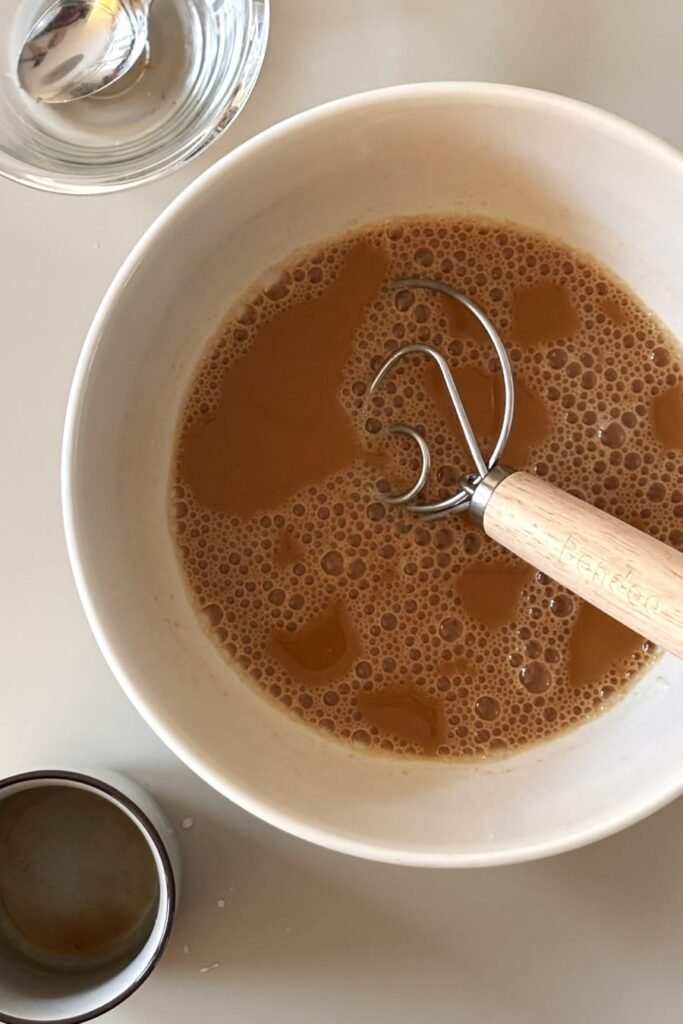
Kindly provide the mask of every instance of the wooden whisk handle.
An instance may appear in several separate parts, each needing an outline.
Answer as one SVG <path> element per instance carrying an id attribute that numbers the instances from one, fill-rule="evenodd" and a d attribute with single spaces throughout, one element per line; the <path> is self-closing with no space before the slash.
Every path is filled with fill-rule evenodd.
<path id="1" fill-rule="evenodd" d="M 483 513 L 483 526 L 486 534 L 538 569 L 639 634 L 679 657 L 683 657 L 683 554 L 536 477 L 524 472 L 514 472 L 501 481 L 490 496 Z"/>

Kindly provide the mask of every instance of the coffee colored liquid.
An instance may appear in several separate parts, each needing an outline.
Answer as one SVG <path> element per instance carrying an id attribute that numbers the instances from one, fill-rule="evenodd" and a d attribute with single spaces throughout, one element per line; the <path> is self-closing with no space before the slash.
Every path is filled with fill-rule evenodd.
<path id="1" fill-rule="evenodd" d="M 75 970 L 107 963 L 137 954 L 151 930 L 158 902 L 158 879 L 153 857 L 141 832 L 124 813 L 104 799 L 82 790 L 60 786 L 46 786 L 20 792 L 0 802 L 0 937 L 39 965 Z"/>
<path id="2" fill-rule="evenodd" d="M 683 376 L 675 349 L 651 314 L 602 268 L 558 243 L 518 229 L 484 222 L 432 220 L 390 222 L 335 241 L 318 252 L 294 256 L 269 289 L 255 290 L 210 348 L 195 377 L 181 420 L 173 474 L 172 527 L 192 598 L 217 644 L 255 686 L 313 726 L 366 747 L 429 756 L 477 756 L 543 739 L 592 715 L 628 686 L 651 658 L 651 646 L 503 550 L 461 516 L 427 524 L 375 500 L 375 485 L 399 488 L 415 479 L 415 449 L 381 430 L 390 421 L 405 421 L 425 428 L 434 459 L 432 497 L 450 494 L 470 464 L 463 440 L 434 369 L 418 356 L 402 361 L 371 404 L 365 392 L 374 368 L 387 353 L 410 341 L 429 341 L 447 356 L 484 449 L 494 444 L 503 405 L 498 362 L 475 320 L 461 306 L 434 293 L 391 286 L 395 277 L 434 277 L 455 285 L 485 309 L 507 343 L 515 375 L 517 412 L 503 461 L 536 474 L 683 550 Z"/>

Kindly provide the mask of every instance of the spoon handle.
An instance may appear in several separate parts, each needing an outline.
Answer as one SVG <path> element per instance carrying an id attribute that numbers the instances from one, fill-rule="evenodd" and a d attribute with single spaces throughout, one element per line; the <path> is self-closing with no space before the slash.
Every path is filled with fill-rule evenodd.
<path id="1" fill-rule="evenodd" d="M 483 529 L 494 540 L 626 626 L 679 657 L 683 657 L 683 554 L 604 512 L 536 477 L 524 472 L 513 472 L 499 483 L 491 495 L 483 513 Z"/>

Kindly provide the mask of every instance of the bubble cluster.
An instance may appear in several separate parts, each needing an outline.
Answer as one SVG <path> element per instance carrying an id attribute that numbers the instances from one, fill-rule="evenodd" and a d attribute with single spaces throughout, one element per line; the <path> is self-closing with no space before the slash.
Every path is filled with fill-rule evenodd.
<path id="1" fill-rule="evenodd" d="M 385 287 L 367 308 L 343 377 L 340 399 L 367 445 L 387 452 L 382 472 L 364 460 L 303 490 L 274 510 L 245 519 L 200 507 L 176 467 L 172 482 L 171 523 L 183 569 L 203 622 L 228 659 L 266 694 L 312 726 L 360 746 L 405 754 L 471 758 L 519 748 L 587 719 L 623 692 L 651 657 L 651 646 L 638 643 L 587 685 L 572 685 L 570 668 L 579 636 L 580 599 L 520 562 L 457 515 L 446 522 L 420 522 L 404 510 L 385 507 L 376 497 L 376 485 L 398 489 L 412 480 L 418 463 L 409 441 L 384 434 L 386 424 L 397 419 L 417 426 L 428 435 L 434 463 L 432 498 L 450 493 L 470 463 L 422 358 L 406 358 L 370 404 L 365 393 L 374 368 L 397 345 L 419 340 L 435 345 L 463 375 L 463 392 L 483 395 L 477 425 L 485 445 L 494 443 L 499 369 L 477 331 L 438 295 L 419 289 Z M 234 311 L 198 369 L 179 424 L 178 452 L 187 428 L 215 411 L 224 374 L 273 315 L 323 293 L 358 242 L 385 250 L 389 261 L 388 279 L 429 275 L 457 287 L 483 307 L 507 343 L 520 396 L 520 432 L 510 440 L 516 464 L 683 550 L 683 452 L 663 442 L 651 404 L 683 382 L 676 349 L 649 311 L 601 267 L 555 241 L 516 228 L 475 220 L 398 220 L 369 228 L 294 258 L 272 274 Z M 336 668 L 306 679 L 281 652 L 326 615 L 325 627 L 346 652 Z M 396 692 L 402 686 L 438 740 L 433 748 L 400 731 L 400 715 L 391 728 L 369 713 L 369 697 Z M 545 303 L 556 328 L 548 333 L 534 311 Z"/>

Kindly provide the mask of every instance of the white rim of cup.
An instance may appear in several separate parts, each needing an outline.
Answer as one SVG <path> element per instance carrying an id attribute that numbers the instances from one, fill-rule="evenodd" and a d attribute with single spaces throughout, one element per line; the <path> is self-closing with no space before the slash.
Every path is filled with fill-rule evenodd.
<path id="1" fill-rule="evenodd" d="M 0 1024 L 82 1024 L 98 1017 L 119 1005 L 140 987 L 157 965 L 167 945 L 175 917 L 177 902 L 177 888 L 170 857 L 163 841 L 157 829 L 142 809 L 128 796 L 111 784 L 97 777 L 69 770 L 53 769 L 40 769 L 9 776 L 0 780 L 0 799 L 4 790 L 18 784 L 31 783 L 35 784 L 60 782 L 73 783 L 82 788 L 107 798 L 130 816 L 158 855 L 165 888 L 166 913 L 158 943 L 141 972 L 123 991 L 113 998 L 84 1013 L 65 1017 L 49 1018 L 18 1017 L 4 1012 L 0 1006 Z"/>
<path id="2" fill-rule="evenodd" d="M 95 357 L 101 332 L 117 302 L 120 290 L 167 228 L 194 200 L 235 164 L 250 160 L 251 154 L 299 128 L 371 104 L 381 108 L 401 100 L 409 101 L 449 96 L 456 102 L 473 103 L 493 100 L 503 107 L 522 104 L 571 116 L 592 123 L 607 136 L 630 139 L 633 145 L 651 152 L 653 159 L 673 166 L 683 185 L 683 154 L 672 145 L 623 118 L 580 100 L 528 87 L 472 81 L 439 81 L 399 85 L 358 93 L 319 105 L 287 118 L 242 143 L 201 174 L 166 207 L 135 244 L 111 282 L 93 318 L 76 367 L 67 406 L 62 451 L 61 474 L 62 508 L 67 549 L 74 579 L 88 622 L 102 653 L 124 692 L 148 724 L 170 749 L 203 780 L 239 806 L 277 828 L 325 848 L 379 862 L 434 868 L 497 866 L 523 862 L 566 852 L 616 833 L 657 811 L 683 793 L 683 769 L 649 791 L 635 806 L 629 804 L 611 815 L 550 839 L 535 839 L 501 851 L 472 853 L 404 851 L 335 832 L 280 811 L 265 795 L 246 792 L 223 774 L 192 743 L 182 738 L 176 724 L 136 684 L 134 676 L 127 668 L 125 653 L 110 641 L 90 588 L 89 575 L 79 550 L 73 467 L 82 403 L 91 363 Z"/>

